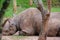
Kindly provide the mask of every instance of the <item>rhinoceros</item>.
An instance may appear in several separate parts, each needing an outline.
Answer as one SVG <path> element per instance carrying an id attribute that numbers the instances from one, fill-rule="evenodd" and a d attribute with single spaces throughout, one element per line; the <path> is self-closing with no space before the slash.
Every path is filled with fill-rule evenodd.
<path id="1" fill-rule="evenodd" d="M 22 12 L 18 15 L 12 18 L 8 19 L 4 22 L 2 31 L 2 35 L 12 35 L 16 33 L 18 31 L 19 31 L 19 35 L 27 35 L 25 36 L 31 35 L 29 36 L 35 35 L 39 35 L 41 29 L 40 29 L 42 26 L 42 19 L 41 12 L 36 8 L 30 8 L 26 9 L 26 10 Z M 48 28 L 45 28 L 48 30 L 47 35 L 48 36 L 56 36 L 59 30 L 60 26 L 60 13 L 58 12 L 52 12 L 50 16 L 50 18 L 48 24 Z"/>

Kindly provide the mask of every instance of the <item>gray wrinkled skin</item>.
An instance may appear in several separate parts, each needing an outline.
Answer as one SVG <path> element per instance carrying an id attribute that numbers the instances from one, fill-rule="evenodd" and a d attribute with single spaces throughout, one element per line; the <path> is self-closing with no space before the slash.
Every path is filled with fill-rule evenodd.
<path id="1" fill-rule="evenodd" d="M 40 11 L 36 8 L 28 8 L 30 9 L 26 9 L 26 10 L 22 12 L 18 15 L 17 16 L 10 19 L 10 22 L 7 21 L 4 25 L 2 31 L 2 35 L 13 35 L 14 34 L 18 31 L 19 31 L 19 35 L 27 35 L 25 36 L 30 35 L 39 35 L 40 29 L 41 26 L 42 28 L 41 23 L 42 25 L 42 19 Z M 48 30 L 47 35 L 50 36 L 56 36 L 57 34 L 58 32 L 59 34 L 58 30 L 59 32 L 60 24 L 60 13 L 59 12 L 57 13 L 58 12 L 53 12 L 53 14 L 52 12 L 49 20 L 48 27 L 49 28 L 45 28 Z M 11 29 L 10 30 L 10 28 L 11 28 Z M 17 29 L 18 29 L 18 30 L 17 31 Z M 9 32 L 6 32 L 7 31 Z"/>

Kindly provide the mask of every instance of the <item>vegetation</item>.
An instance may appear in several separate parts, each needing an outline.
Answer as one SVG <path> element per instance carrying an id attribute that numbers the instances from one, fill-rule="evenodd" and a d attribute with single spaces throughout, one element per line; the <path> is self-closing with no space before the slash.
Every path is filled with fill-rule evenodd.
<path id="1" fill-rule="evenodd" d="M 16 0 L 17 4 L 17 14 L 26 9 L 30 7 L 35 7 L 36 7 L 34 3 L 32 6 L 29 5 L 29 0 Z M 56 5 L 58 4 L 60 4 L 59 1 L 60 3 L 60 0 L 52 0 L 52 7 L 51 11 L 54 12 L 60 12 L 60 5 Z M 13 0 L 11 0 L 10 4 L 7 10 L 6 9 L 6 13 L 4 17 L 12 17 L 13 13 Z M 1 4 L 0 2 L 1 5 L 0 6 L 1 9 L 2 5 L 2 4 L 4 0 L 0 0 Z M 46 0 L 43 0 L 45 7 L 47 3 L 46 4 Z"/>

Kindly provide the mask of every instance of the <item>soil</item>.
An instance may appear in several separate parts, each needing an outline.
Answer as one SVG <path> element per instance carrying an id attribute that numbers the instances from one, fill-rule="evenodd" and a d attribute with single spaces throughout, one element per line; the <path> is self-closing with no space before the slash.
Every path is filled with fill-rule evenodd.
<path id="1" fill-rule="evenodd" d="M 38 40 L 38 36 L 2 36 L 2 39 L 0 40 Z M 60 37 L 47 37 L 47 40 L 60 40 Z"/>

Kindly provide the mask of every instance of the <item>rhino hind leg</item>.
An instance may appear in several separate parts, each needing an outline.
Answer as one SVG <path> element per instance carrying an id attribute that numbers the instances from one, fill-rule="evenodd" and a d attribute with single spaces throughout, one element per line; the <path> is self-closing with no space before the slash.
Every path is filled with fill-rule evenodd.
<path id="1" fill-rule="evenodd" d="M 50 29 L 48 32 L 47 36 L 52 37 L 56 37 L 56 36 L 58 29 Z"/>

